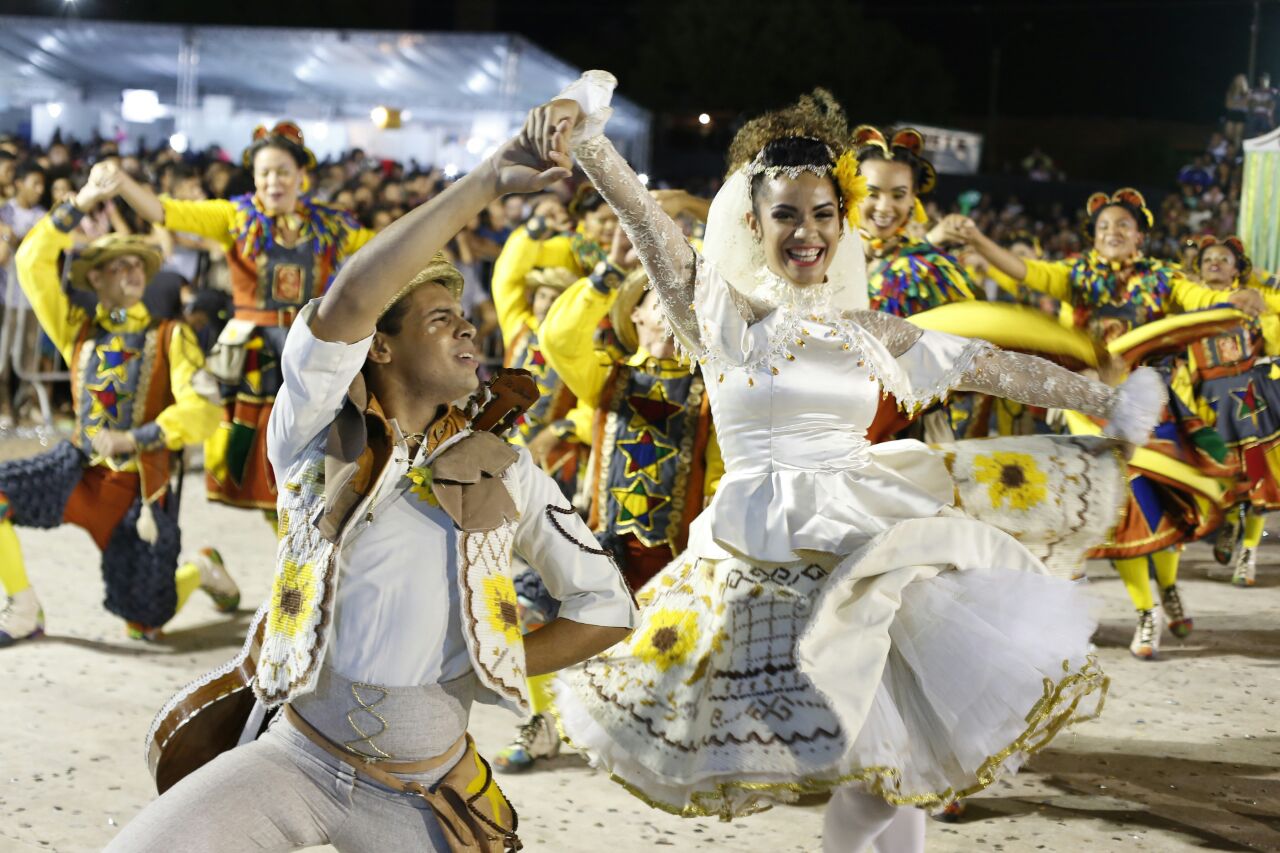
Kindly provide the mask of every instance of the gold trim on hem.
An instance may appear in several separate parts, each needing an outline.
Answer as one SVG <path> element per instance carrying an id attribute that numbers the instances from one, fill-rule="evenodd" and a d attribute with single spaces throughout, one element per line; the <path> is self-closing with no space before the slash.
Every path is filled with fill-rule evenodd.
<path id="1" fill-rule="evenodd" d="M 1101 714 L 1111 680 L 1099 667 L 1095 656 L 1089 655 L 1081 668 L 1071 674 L 1068 661 L 1063 660 L 1063 671 L 1069 674 L 1055 683 L 1051 678 L 1044 678 L 1044 695 L 1026 715 L 1027 729 L 1008 746 L 986 759 L 974 773 L 974 782 L 961 788 L 949 788 L 941 792 L 905 793 L 901 791 L 901 769 L 887 766 L 866 767 L 831 778 L 806 778 L 791 782 L 759 782 L 737 781 L 717 783 L 711 789 L 691 792 L 688 805 L 678 806 L 653 799 L 636 786 L 614 774 L 609 777 L 650 807 L 681 817 L 718 817 L 724 822 L 767 810 L 777 803 L 824 792 L 850 783 L 864 783 L 869 791 L 893 805 L 936 809 L 956 800 L 972 796 L 993 784 L 1000 774 L 1004 762 L 1017 753 L 1033 756 L 1049 744 L 1064 727 L 1093 720 Z M 1081 701 L 1095 692 L 1099 693 L 1095 707 L 1088 713 L 1076 714 Z M 735 793 L 755 794 L 735 809 L 728 807 Z"/>

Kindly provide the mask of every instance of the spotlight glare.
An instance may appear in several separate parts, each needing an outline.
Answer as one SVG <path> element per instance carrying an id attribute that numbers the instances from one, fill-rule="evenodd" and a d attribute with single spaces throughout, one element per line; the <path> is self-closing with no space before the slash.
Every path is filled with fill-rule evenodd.
<path id="1" fill-rule="evenodd" d="M 649 176 L 645 173 L 639 173 L 637 176 L 638 180 L 644 185 L 647 186 L 650 180 Z"/>
<path id="2" fill-rule="evenodd" d="M 182 132 L 175 132 L 169 139 L 169 145 L 174 151 L 180 154 L 184 153 L 188 150 L 189 142 L 187 135 Z"/>
<path id="3" fill-rule="evenodd" d="M 704 112 L 698 115 L 698 122 L 702 125 L 709 125 L 711 121 L 710 115 Z"/>

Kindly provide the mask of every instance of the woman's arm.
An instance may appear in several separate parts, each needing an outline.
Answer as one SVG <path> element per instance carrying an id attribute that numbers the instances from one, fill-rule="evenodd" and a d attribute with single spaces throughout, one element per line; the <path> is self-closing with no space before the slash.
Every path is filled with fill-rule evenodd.
<path id="1" fill-rule="evenodd" d="M 573 154 L 593 184 L 614 211 L 635 248 L 674 332 L 686 348 L 701 350 L 697 324 L 692 310 L 696 256 L 680 229 L 603 134 L 603 125 L 611 109 L 607 105 L 616 81 L 605 72 L 588 72 L 555 100 L 534 110 L 530 118 L 536 134 L 529 139 L 548 158 L 552 150 L 562 150 L 566 141 L 571 141 Z"/>
<path id="2" fill-rule="evenodd" d="M 1136 444 L 1145 443 L 1167 399 L 1166 386 L 1155 371 L 1145 368 L 1134 371 L 1123 385 L 1117 388 L 1072 372 L 1043 358 L 999 349 L 974 339 L 964 348 L 963 357 L 953 361 L 966 364 L 949 383 L 951 390 L 980 392 L 1035 406 L 1073 410 L 1109 421 L 1105 434 Z M 878 312 L 858 312 L 854 317 L 861 326 L 877 338 L 896 359 L 907 356 L 913 347 L 928 345 L 922 338 L 931 335 L 955 341 L 955 336 L 923 331 L 902 319 Z M 928 372 L 944 373 L 945 365 L 937 365 Z M 937 359 L 917 359 L 921 365 L 928 365 Z M 909 377 L 918 382 L 922 377 Z"/>

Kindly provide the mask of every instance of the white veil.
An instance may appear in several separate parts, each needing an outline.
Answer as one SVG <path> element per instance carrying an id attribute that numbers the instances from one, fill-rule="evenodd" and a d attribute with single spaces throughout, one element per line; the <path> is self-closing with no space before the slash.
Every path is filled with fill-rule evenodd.
<path id="1" fill-rule="evenodd" d="M 735 171 L 726 181 L 713 200 L 706 224 L 702 254 L 734 289 L 750 298 L 774 277 L 765 274 L 763 254 L 747 223 L 746 215 L 752 209 L 749 167 L 745 166 Z M 864 252 L 859 232 L 846 224 L 827 273 L 831 307 L 839 311 L 865 309 L 869 306 Z"/>

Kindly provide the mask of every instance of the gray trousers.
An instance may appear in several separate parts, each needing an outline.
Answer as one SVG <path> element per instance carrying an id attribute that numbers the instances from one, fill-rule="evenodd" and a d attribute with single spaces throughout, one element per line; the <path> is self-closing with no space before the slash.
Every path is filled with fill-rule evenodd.
<path id="1" fill-rule="evenodd" d="M 387 851 L 413 851 L 417 853 L 447 853 L 448 845 L 429 806 L 419 797 L 408 797 L 356 775 L 352 767 L 319 748 L 280 715 L 266 733 L 253 743 L 230 750 L 178 783 L 129 822 L 106 849 L 110 853 L 237 853 L 241 851 L 288 851 L 330 843 L 343 853 L 383 853 Z M 430 785 L 441 779 L 465 752 L 460 746 L 455 757 L 431 773 L 400 777 Z"/>

